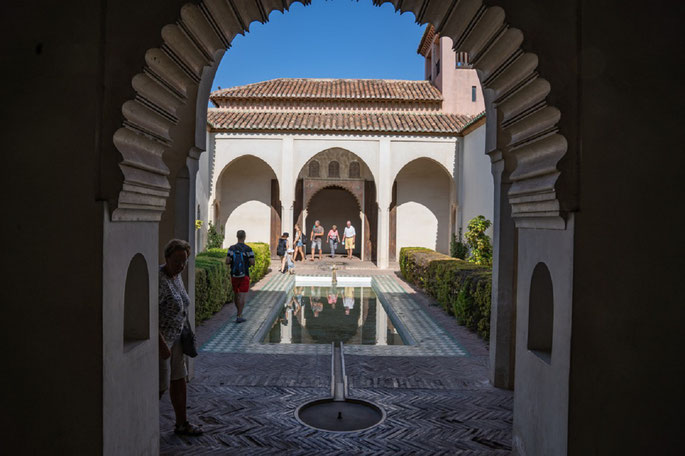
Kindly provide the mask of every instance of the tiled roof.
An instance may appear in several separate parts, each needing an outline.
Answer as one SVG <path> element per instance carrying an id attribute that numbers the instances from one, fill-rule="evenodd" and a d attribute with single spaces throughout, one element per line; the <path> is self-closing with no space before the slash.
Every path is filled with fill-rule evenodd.
<path id="1" fill-rule="evenodd" d="M 208 126 L 214 131 L 305 132 L 357 132 L 370 134 L 379 133 L 424 135 L 456 136 L 473 120 L 470 116 L 442 113 L 375 112 L 304 112 L 282 111 L 252 111 L 209 108 L 208 113 Z"/>
<path id="2" fill-rule="evenodd" d="M 281 78 L 267 81 L 223 89 L 213 92 L 209 97 L 217 106 L 219 100 L 229 101 L 250 99 L 271 100 L 340 100 L 373 101 L 437 102 L 442 100 L 442 96 L 439 90 L 427 81 L 397 80 L 369 79 L 299 79 Z"/>
<path id="3" fill-rule="evenodd" d="M 432 24 L 428 24 L 420 41 L 417 51 L 417 53 L 422 55 L 422 56 L 426 57 L 429 50 L 434 40 L 435 36 L 435 29 Z"/>

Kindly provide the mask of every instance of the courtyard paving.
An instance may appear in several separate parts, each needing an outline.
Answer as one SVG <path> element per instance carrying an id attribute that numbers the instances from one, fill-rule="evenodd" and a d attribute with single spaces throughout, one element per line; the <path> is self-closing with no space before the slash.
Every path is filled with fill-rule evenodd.
<path id="1" fill-rule="evenodd" d="M 166 394 L 160 405 L 161 453 L 165 455 L 195 455 L 206 454 L 249 455 L 498 455 L 510 453 L 513 398 L 511 392 L 494 388 L 487 381 L 488 352 L 486 344 L 472 333 L 460 326 L 427 296 L 402 281 L 396 267 L 380 271 L 371 263 L 337 258 L 338 276 L 374 275 L 407 293 L 417 311 L 429 316 L 433 327 L 455 341 L 461 350 L 419 355 L 352 354 L 347 346 L 345 359 L 351 397 L 374 401 L 385 409 L 388 418 L 380 425 L 362 432 L 342 434 L 314 430 L 303 425 L 295 418 L 295 410 L 303 403 L 330 395 L 330 347 L 324 345 L 288 353 L 265 345 L 250 350 L 244 342 L 222 350 L 208 351 L 209 344 L 221 331 L 238 326 L 231 322 L 236 310 L 232 304 L 227 305 L 211 319 L 197 327 L 197 337 L 204 349 L 194 361 L 194 376 L 189 385 L 189 416 L 204 428 L 205 434 L 199 438 L 178 437 L 173 432 L 173 410 Z M 262 318 L 266 309 L 254 309 L 258 302 L 265 307 L 265 296 L 287 277 L 272 271 L 249 291 L 247 307 L 256 319 Z M 297 263 L 297 273 L 305 275 L 328 275 L 333 260 L 325 259 L 320 262 Z"/>

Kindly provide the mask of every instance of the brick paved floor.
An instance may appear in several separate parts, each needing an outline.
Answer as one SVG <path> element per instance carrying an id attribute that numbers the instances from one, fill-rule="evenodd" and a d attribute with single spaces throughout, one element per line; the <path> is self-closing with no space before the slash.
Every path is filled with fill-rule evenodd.
<path id="1" fill-rule="evenodd" d="M 422 357 L 345 355 L 351 397 L 374 401 L 385 409 L 387 417 L 383 424 L 359 433 L 339 434 L 313 430 L 300 424 L 293 415 L 297 407 L 313 398 L 328 397 L 330 389 L 330 354 L 300 355 L 279 355 L 264 353 L 201 353 L 195 361 L 195 376 L 189 384 L 189 415 L 206 430 L 200 438 L 182 438 L 173 434 L 173 411 L 167 395 L 160 404 L 161 445 L 162 455 L 222 454 L 231 455 L 495 455 L 511 453 L 512 393 L 491 387 L 487 380 L 488 351 L 485 343 L 460 326 L 428 297 L 400 280 L 396 269 L 381 271 L 369 263 L 353 260 L 339 266 L 339 275 L 383 274 L 395 279 L 444 331 L 454 337 L 470 356 L 448 356 Z M 233 304 L 228 304 L 211 319 L 198 327 L 197 333 L 200 344 L 204 343 L 236 313 Z M 331 261 L 298 264 L 298 274 L 324 274 Z M 271 273 L 253 288 L 259 291 L 275 273 Z"/>

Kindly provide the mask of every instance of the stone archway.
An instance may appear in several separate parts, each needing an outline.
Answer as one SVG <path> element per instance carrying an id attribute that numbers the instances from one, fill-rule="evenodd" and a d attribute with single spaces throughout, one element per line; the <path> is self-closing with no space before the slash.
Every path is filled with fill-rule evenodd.
<path id="1" fill-rule="evenodd" d="M 573 236 L 570 213 L 577 210 L 577 155 L 575 149 L 570 155 L 566 137 L 560 133 L 561 111 L 547 103 L 548 98 L 559 100 L 564 97 L 553 97 L 550 83 L 538 74 L 538 56 L 523 50 L 524 33 L 506 23 L 504 10 L 499 6 L 487 7 L 479 0 L 397 0 L 389 1 L 377 0 L 376 4 L 391 3 L 400 11 L 413 13 L 420 24 L 431 23 L 441 35 L 452 38 L 455 51 L 467 53 L 481 80 L 487 107 L 487 153 L 492 160 L 495 183 L 494 264 L 491 351 L 492 381 L 498 386 L 513 387 L 513 334 L 512 318 L 516 305 L 519 229 L 554 230 Z M 121 155 L 119 171 L 108 185 L 111 220 L 116 222 L 159 221 L 171 192 L 168 163 L 196 159 L 206 147 L 198 119 L 204 119 L 211 80 L 221 58 L 234 36 L 245 31 L 253 21 L 267 22 L 270 11 L 287 9 L 294 1 L 249 1 L 238 4 L 221 0 L 205 0 L 198 5 L 188 4 L 182 7 L 179 20 L 163 27 L 161 47 L 147 50 L 144 71 L 133 78 L 135 98 L 123 104 L 124 124 L 114 135 L 114 142 Z M 554 399 L 559 402 L 568 400 L 568 380 Z M 566 132 L 579 133 L 572 119 L 563 124 Z M 383 199 L 380 211 L 388 211 L 391 201 Z M 559 439 L 564 440 L 566 430 L 558 429 Z M 387 223 L 382 221 L 382 233 L 388 232 Z M 573 258 L 567 256 L 564 260 L 573 264 Z"/>
<path id="2" fill-rule="evenodd" d="M 418 158 L 404 165 L 394 178 L 393 189 L 393 203 L 390 214 L 391 232 L 391 238 L 390 242 L 395 244 L 395 258 L 399 258 L 399 249 L 403 247 L 426 247 L 449 255 L 450 236 L 453 231 L 451 212 L 452 201 L 444 195 L 452 195 L 453 181 L 448 172 L 437 162 L 428 158 Z"/>
<path id="3" fill-rule="evenodd" d="M 214 224 L 221 229 L 225 237 L 223 247 L 227 247 L 235 242 L 235 234 L 239 229 L 246 230 L 248 242 L 264 242 L 270 245 L 271 251 L 275 253 L 281 229 L 281 208 L 279 183 L 276 175 L 270 165 L 261 159 L 253 155 L 241 155 L 228 163 L 217 174 L 213 190 L 214 198 L 213 202 L 217 210 Z"/>
<path id="4" fill-rule="evenodd" d="M 355 193 L 349 186 L 332 183 L 325 185 L 322 182 L 320 188 L 306 198 L 306 219 L 302 222 L 310 233 L 315 220 L 319 220 L 327 233 L 336 224 L 341 240 L 346 221 L 350 220 L 357 231 L 357 240 L 362 238 L 363 242 L 356 242 L 353 254 L 363 259 L 367 256 L 365 247 L 369 239 L 369 230 L 364 228 L 362 224 L 365 217 L 363 210 L 363 192 L 359 191 Z M 342 255 L 344 250 L 341 242 L 335 253 Z M 324 254 L 330 253 L 329 245 L 323 245 Z M 364 185 L 358 185 L 362 190 Z"/>
<path id="5" fill-rule="evenodd" d="M 307 208 L 312 197 L 325 188 L 334 187 L 347 190 L 356 200 L 359 214 L 355 214 L 349 218 L 357 230 L 357 238 L 355 254 L 365 261 L 377 261 L 378 251 L 378 210 L 376 184 L 376 179 L 372 171 L 362 158 L 349 150 L 339 147 L 332 147 L 312 155 L 303 165 L 299 172 L 295 187 L 294 220 L 304 231 L 311 228 L 312 221 L 307 222 Z M 336 163 L 338 171 L 334 176 L 330 174 L 330 163 Z M 345 220 L 336 222 L 341 230 Z M 353 174 L 358 177 L 349 177 Z M 312 173 L 313 168 L 316 172 Z"/>
<path id="6" fill-rule="evenodd" d="M 497 6 L 487 7 L 479 0 L 442 2 L 440 1 L 389 1 L 400 11 L 413 13 L 420 24 L 431 23 L 441 35 L 452 38 L 457 52 L 466 52 L 477 70 L 491 107 L 487 118 L 493 132 L 487 148 L 494 162 L 503 160 L 511 186 L 507 194 L 518 227 L 564 229 L 563 213 L 574 208 L 575 189 L 560 181 L 561 173 L 557 166 L 567 151 L 567 140 L 557 131 L 561 112 L 545 103 L 552 87 L 537 74 L 538 57 L 521 49 L 523 33 L 505 22 L 505 11 Z M 234 36 L 247 30 L 252 21 L 267 22 L 270 11 L 287 9 L 294 1 L 245 3 L 235 8 L 220 0 L 206 0 L 198 5 L 188 4 L 182 7 L 179 23 L 166 25 L 162 31 L 163 47 L 146 52 L 146 67 L 149 71 L 135 76 L 132 81 L 137 98 L 125 103 L 122 109 L 126 122 L 113 137 L 121 154 L 122 188 L 112 208 L 112 220 L 156 220 L 164 209 L 164 200 L 169 192 L 164 154 L 172 151 L 175 140 L 170 131 L 182 122 L 192 128 L 203 110 L 198 107 L 193 118 L 179 119 L 180 106 L 208 96 L 209 84 L 202 84 L 206 79 L 205 68 L 216 69 L 220 58 Z M 197 93 L 201 88 L 208 93 Z"/>

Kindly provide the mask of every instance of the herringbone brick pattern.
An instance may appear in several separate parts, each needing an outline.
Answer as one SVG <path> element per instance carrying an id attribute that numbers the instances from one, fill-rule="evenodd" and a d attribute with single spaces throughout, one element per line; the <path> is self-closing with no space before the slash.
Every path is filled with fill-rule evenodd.
<path id="1" fill-rule="evenodd" d="M 167 395 L 161 402 L 161 450 L 166 455 L 497 455 L 510 454 L 513 394 L 490 386 L 487 380 L 487 351 L 483 342 L 446 317 L 439 323 L 470 352 L 471 356 L 435 357 L 369 356 L 347 355 L 345 359 L 351 397 L 373 401 L 385 409 L 388 418 L 378 426 L 358 433 L 340 434 L 314 430 L 303 425 L 294 417 L 297 406 L 314 399 L 328 396 L 330 391 L 330 354 L 297 355 L 240 353 L 203 353 L 196 359 L 194 380 L 189 384 L 189 416 L 206 430 L 200 438 L 179 437 L 173 434 L 173 411 Z M 208 341 L 209 333 L 222 326 L 222 322 L 212 321 L 197 330 L 200 341 Z M 438 317 L 441 310 L 430 307 L 430 299 L 417 294 L 417 301 L 432 315 Z M 224 320 L 230 316 L 230 310 L 223 310 L 217 317 Z"/>

